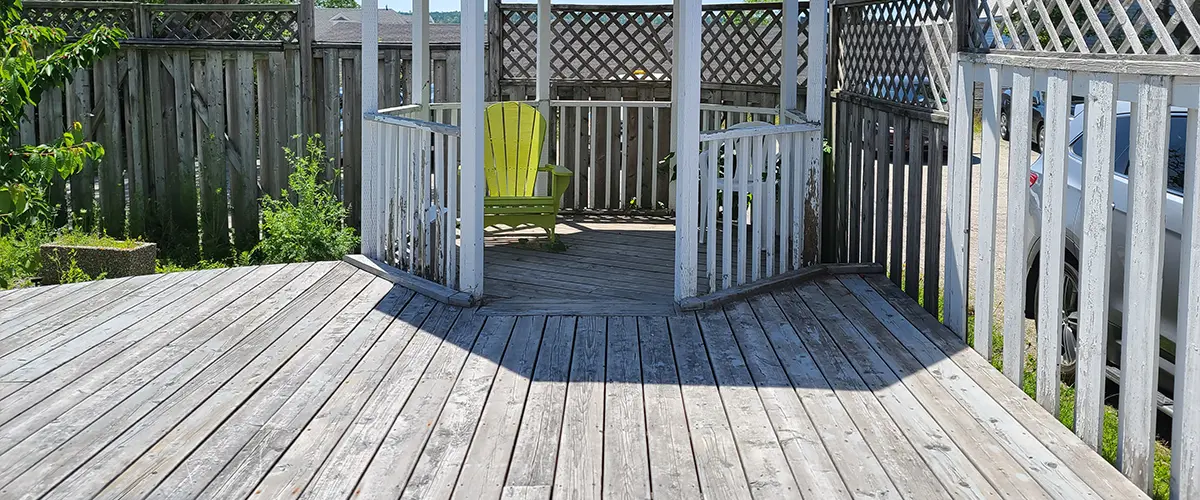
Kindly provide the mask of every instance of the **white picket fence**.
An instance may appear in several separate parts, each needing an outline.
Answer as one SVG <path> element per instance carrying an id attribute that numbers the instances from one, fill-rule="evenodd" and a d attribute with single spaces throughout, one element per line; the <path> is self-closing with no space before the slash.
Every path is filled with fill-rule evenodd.
<path id="1" fill-rule="evenodd" d="M 1078 264 L 1078 346 L 1075 379 L 1075 432 L 1094 449 L 1100 447 L 1109 357 L 1120 359 L 1118 466 L 1145 491 L 1153 484 L 1159 373 L 1171 364 L 1160 358 L 1163 299 L 1177 293 L 1179 314 L 1175 340 L 1172 462 L 1173 498 L 1196 498 L 1200 493 L 1200 289 L 1192 285 L 1200 282 L 1200 192 L 1196 181 L 1200 170 L 1200 75 L 1194 63 L 1123 60 L 1118 65 L 1106 60 L 961 53 L 955 68 L 950 128 L 949 193 L 946 245 L 945 324 L 966 336 L 968 297 L 974 297 L 974 348 L 990 357 L 995 298 L 1003 295 L 1003 362 L 1005 375 L 1020 386 L 1025 357 L 1025 305 L 1030 254 L 1025 247 L 1028 237 L 1039 236 L 1037 278 L 1039 290 L 1062 290 L 1068 251 Z M 1037 300 L 1037 401 L 1056 415 L 1060 406 L 1060 358 L 1063 293 L 1042 293 Z M 1168 196 L 1168 161 L 1182 162 L 1185 178 L 1182 196 L 1178 289 L 1164 289 L 1165 254 L 1170 236 L 1165 220 L 1178 217 L 1164 210 Z M 1044 92 L 1045 108 L 1041 207 L 1028 206 L 1034 118 L 1028 102 L 1036 91 Z M 1114 174 L 1115 145 L 1129 140 L 1128 210 L 1123 241 L 1116 240 L 1114 187 L 1127 180 Z M 1123 290 L 1120 356 L 1109 356 L 1110 297 Z M 1181 113 L 1186 113 L 1187 150 L 1183 158 L 1168 158 L 1169 123 Z M 1080 110 L 1084 136 L 1081 160 L 1069 134 L 1073 95 L 1084 98 Z M 983 86 L 982 135 L 976 152 L 972 96 L 977 82 Z M 1007 226 L 997 225 L 998 175 L 1007 170 Z M 1003 89 L 1011 89 L 1010 141 L 1001 141 L 1000 114 Z M 1129 138 L 1117 137 L 1117 111 L 1120 101 L 1130 102 Z M 1040 208 L 1041 235 L 1029 235 L 1026 214 L 1030 208 Z M 1004 290 L 996 287 L 995 272 L 998 251 L 1004 250 Z M 1069 245 L 1065 233 L 1076 216 L 1083 235 Z M 1082 162 L 1081 178 L 1068 177 L 1068 163 Z M 973 156 L 979 156 L 979 185 L 972 185 Z M 970 230 L 973 196 L 978 204 L 977 230 Z M 1125 282 L 1109 284 L 1112 272 L 1123 272 Z M 977 275 L 968 280 L 968 259 L 974 258 Z M 1081 195 L 1072 197 L 1069 185 L 1079 186 Z M 1003 249 L 997 248 L 997 235 L 1007 241 Z M 1124 261 L 1112 258 L 1123 247 Z M 1006 148 L 1008 163 L 999 162 Z"/>

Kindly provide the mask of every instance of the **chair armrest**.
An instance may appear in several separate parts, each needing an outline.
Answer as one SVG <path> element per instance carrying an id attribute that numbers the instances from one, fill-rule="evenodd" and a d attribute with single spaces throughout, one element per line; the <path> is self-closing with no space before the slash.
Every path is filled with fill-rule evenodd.
<path id="1" fill-rule="evenodd" d="M 552 165 L 543 165 L 537 169 L 541 172 L 548 172 L 557 177 L 569 177 L 573 175 L 573 171 L 567 168 L 562 166 Z"/>

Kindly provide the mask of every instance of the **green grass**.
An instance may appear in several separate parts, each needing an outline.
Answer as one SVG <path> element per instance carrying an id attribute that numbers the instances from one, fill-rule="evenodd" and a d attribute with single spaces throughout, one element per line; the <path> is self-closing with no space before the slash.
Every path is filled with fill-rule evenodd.
<path id="1" fill-rule="evenodd" d="M 1159 441 L 1156 445 L 1154 464 L 1154 484 L 1150 493 L 1151 498 L 1155 500 L 1170 500 L 1171 449 Z M 1105 404 L 1104 411 L 1100 454 L 1112 464 L 1116 463 L 1118 437 L 1118 409 Z M 1060 404 L 1058 420 L 1070 429 L 1074 431 L 1076 395 L 1074 386 L 1061 383 L 1060 392 Z M 1036 399 L 1036 354 L 1031 348 L 1026 356 L 1022 380 L 1022 390 L 1031 398 Z M 993 325 L 991 336 L 991 363 L 998 371 L 1003 371 L 1003 335 L 1001 322 L 997 321 Z M 974 334 L 974 307 L 968 304 L 967 323 L 967 345 L 973 346 Z M 937 318 L 943 322 L 944 298 L 939 292 L 938 297 Z M 924 280 L 920 279 L 918 295 L 924 307 Z"/>
<path id="2" fill-rule="evenodd" d="M 55 238 L 52 243 L 63 245 L 72 246 L 97 247 L 105 248 L 128 249 L 135 248 L 143 242 L 130 239 L 118 239 L 103 235 L 79 231 L 65 231 Z"/>

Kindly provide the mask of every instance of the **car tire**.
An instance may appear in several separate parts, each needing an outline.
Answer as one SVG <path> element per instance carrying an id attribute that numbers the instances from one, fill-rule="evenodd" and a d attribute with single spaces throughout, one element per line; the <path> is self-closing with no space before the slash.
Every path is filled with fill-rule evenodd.
<path id="1" fill-rule="evenodd" d="M 1000 112 L 999 121 L 1001 140 L 1009 140 L 1009 118 L 1007 109 L 1003 109 Z"/>
<path id="2" fill-rule="evenodd" d="M 1067 261 L 1064 265 L 1063 286 L 1063 304 L 1062 319 L 1059 326 L 1060 338 L 1060 377 L 1064 383 L 1073 384 L 1078 357 L 1079 293 L 1079 277 L 1078 266 L 1073 258 L 1068 256 Z M 1040 296 L 1041 290 L 1040 285 L 1037 292 Z"/>
<path id="3" fill-rule="evenodd" d="M 1035 141 L 1034 146 L 1037 152 L 1042 153 L 1045 143 L 1045 130 L 1044 123 L 1039 122 L 1037 126 L 1036 133 L 1034 139 Z"/>

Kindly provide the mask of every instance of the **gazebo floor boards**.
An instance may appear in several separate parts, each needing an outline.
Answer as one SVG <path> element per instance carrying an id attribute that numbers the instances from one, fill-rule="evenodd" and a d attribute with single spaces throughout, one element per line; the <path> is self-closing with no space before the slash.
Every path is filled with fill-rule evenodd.
<path id="1" fill-rule="evenodd" d="M 594 295 L 613 315 L 538 315 L 534 304 L 503 316 L 439 304 L 344 263 L 322 263 L 205 271 L 0 293 L 0 472 L 0 498 L 192 497 L 425 498 L 801 498 L 1128 498 L 1129 483 L 880 275 L 826 277 L 694 314 L 631 312 L 631 302 Z M 86 309 L 62 310 L 75 297 Z"/>

